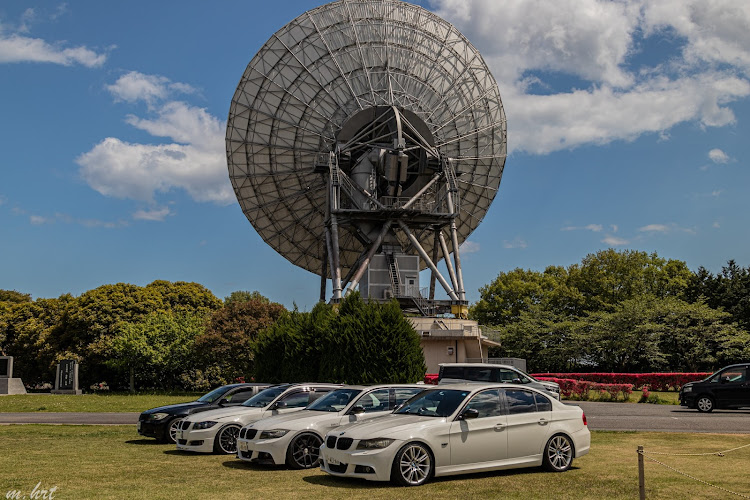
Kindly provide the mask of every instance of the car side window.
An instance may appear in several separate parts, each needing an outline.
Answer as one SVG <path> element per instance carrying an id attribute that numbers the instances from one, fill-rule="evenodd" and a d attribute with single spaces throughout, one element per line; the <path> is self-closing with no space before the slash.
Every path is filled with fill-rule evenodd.
<path id="1" fill-rule="evenodd" d="M 552 411 L 552 404 L 548 398 L 540 394 L 534 393 L 535 402 L 536 402 L 537 411 Z"/>
<path id="2" fill-rule="evenodd" d="M 394 409 L 409 399 L 423 390 L 424 389 L 418 388 L 394 388 L 395 400 L 395 404 Z"/>
<path id="3" fill-rule="evenodd" d="M 474 409 L 478 410 L 479 414 L 477 418 L 481 418 L 497 416 L 502 416 L 504 413 L 500 404 L 499 391 L 500 390 L 495 389 L 491 390 L 483 391 L 474 396 L 467 405 L 464 410 L 469 409 Z"/>
<path id="4" fill-rule="evenodd" d="M 721 382 L 726 383 L 744 383 L 746 380 L 746 372 L 745 368 L 735 368 L 722 372 L 721 377 Z"/>
<path id="5" fill-rule="evenodd" d="M 465 376 L 468 380 L 486 382 L 492 382 L 493 372 L 492 368 L 476 367 L 467 367 L 465 370 Z"/>
<path id="6" fill-rule="evenodd" d="M 225 397 L 229 402 L 234 403 L 242 403 L 254 395 L 254 391 L 251 389 L 247 389 L 243 390 L 240 390 L 229 395 Z"/>
<path id="7" fill-rule="evenodd" d="M 282 398 L 280 401 L 284 402 L 288 408 L 295 408 L 304 407 L 308 405 L 309 399 L 309 393 L 306 391 L 302 392 L 299 392 L 288 395 Z"/>
<path id="8" fill-rule="evenodd" d="M 371 391 L 360 398 L 356 403 L 364 408 L 365 413 L 384 411 L 391 409 L 389 401 L 390 391 L 389 389 L 381 389 L 379 390 Z"/>
<path id="9" fill-rule="evenodd" d="M 520 390 L 506 390 L 505 393 L 506 399 L 508 406 L 508 412 L 510 415 L 534 412 L 537 411 L 534 395 L 530 391 Z"/>

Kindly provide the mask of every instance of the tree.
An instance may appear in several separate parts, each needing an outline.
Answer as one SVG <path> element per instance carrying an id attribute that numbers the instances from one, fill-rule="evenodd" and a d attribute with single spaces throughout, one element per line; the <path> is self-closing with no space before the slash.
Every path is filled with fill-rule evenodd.
<path id="1" fill-rule="evenodd" d="M 205 332 L 196 339 L 196 347 L 202 366 L 206 369 L 211 366 L 216 367 L 215 371 L 225 380 L 234 380 L 240 377 L 249 380 L 253 374 L 253 345 L 260 331 L 270 326 L 279 319 L 286 310 L 282 305 L 271 302 L 257 292 L 248 295 L 248 300 L 231 300 L 212 314 L 207 323 Z"/>
<path id="2" fill-rule="evenodd" d="M 266 303 L 270 303 L 270 299 L 267 298 L 257 291 L 250 292 L 248 291 L 233 291 L 229 296 L 225 297 L 224 301 L 224 305 L 228 305 L 237 302 L 247 302 L 253 300 L 257 300 Z"/>
<path id="3" fill-rule="evenodd" d="M 296 310 L 286 315 L 260 335 L 255 347 L 256 379 L 270 382 L 311 380 L 349 383 L 414 382 L 422 378 L 426 369 L 419 338 L 410 322 L 404 317 L 397 303 L 382 304 L 376 303 L 364 303 L 357 292 L 344 299 L 337 310 L 328 304 L 318 303 L 310 313 L 302 313 Z"/>
<path id="4" fill-rule="evenodd" d="M 177 385 L 181 374 L 189 370 L 194 364 L 193 356 L 195 339 L 203 332 L 203 316 L 194 313 L 170 312 L 154 312 L 135 323 L 123 322 L 118 325 L 114 335 L 100 338 L 97 350 L 107 356 L 107 364 L 122 372 L 127 372 L 129 377 L 129 389 L 135 391 L 136 377 L 144 385 L 152 387 L 173 388 Z"/>
<path id="5" fill-rule="evenodd" d="M 713 308 L 720 308 L 729 313 L 732 320 L 736 322 L 746 330 L 750 330 L 750 267 L 742 268 L 733 260 L 729 260 L 720 273 L 714 275 L 701 266 L 691 280 L 688 294 L 691 300 L 695 301 L 703 297 L 707 305 Z"/>

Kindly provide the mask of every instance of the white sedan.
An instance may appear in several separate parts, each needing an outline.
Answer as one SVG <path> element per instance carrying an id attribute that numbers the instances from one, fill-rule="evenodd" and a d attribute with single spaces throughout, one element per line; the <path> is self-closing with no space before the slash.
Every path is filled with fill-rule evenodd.
<path id="1" fill-rule="evenodd" d="M 178 450 L 207 453 L 236 454 L 236 439 L 241 427 L 249 423 L 268 417 L 301 410 L 322 395 L 340 387 L 338 384 L 324 384 L 310 383 L 308 384 L 285 384 L 269 387 L 246 401 L 242 405 L 196 413 L 185 418 L 182 422 L 176 434 L 176 444 Z"/>
<path id="2" fill-rule="evenodd" d="M 424 389 L 424 385 L 409 385 L 387 384 L 372 386 L 349 386 L 330 392 L 299 412 L 267 418 L 246 426 L 241 429 L 237 442 L 238 458 L 248 461 L 270 462 L 276 465 L 285 464 L 292 468 L 299 469 L 313 468 L 319 466 L 319 449 L 325 434 L 330 430 L 344 424 L 363 421 L 390 413 L 399 405 Z"/>
<path id="3" fill-rule="evenodd" d="M 543 465 L 546 470 L 560 472 L 570 469 L 573 459 L 589 453 L 590 436 L 585 417 L 580 407 L 564 405 L 538 390 L 516 384 L 454 384 L 423 391 L 393 413 L 371 421 L 345 425 L 328 433 L 320 450 L 322 470 L 336 476 L 356 477 L 378 481 L 391 480 L 398 484 L 409 486 L 421 485 L 431 477 Z"/>

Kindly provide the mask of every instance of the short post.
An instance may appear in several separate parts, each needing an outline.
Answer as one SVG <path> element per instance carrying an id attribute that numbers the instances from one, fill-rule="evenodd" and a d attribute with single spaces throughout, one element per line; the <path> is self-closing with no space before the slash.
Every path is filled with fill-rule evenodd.
<path id="1" fill-rule="evenodd" d="M 644 467 L 643 446 L 638 446 L 637 450 L 638 452 L 638 462 L 639 484 L 639 495 L 640 500 L 645 500 L 646 496 L 645 491 L 645 476 Z"/>

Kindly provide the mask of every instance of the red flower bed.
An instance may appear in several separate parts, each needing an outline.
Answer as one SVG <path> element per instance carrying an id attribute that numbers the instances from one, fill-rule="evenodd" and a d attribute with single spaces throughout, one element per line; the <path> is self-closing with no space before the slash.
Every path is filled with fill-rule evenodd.
<path id="1" fill-rule="evenodd" d="M 537 378 L 546 379 L 550 378 L 569 379 L 606 384 L 632 384 L 635 388 L 640 389 L 647 387 L 653 391 L 657 391 L 678 390 L 684 383 L 705 379 L 710 373 L 595 373 L 539 373 L 531 375 Z"/>
<path id="2" fill-rule="evenodd" d="M 592 391 L 594 393 L 593 398 L 602 401 L 616 401 L 621 394 L 623 400 L 627 400 L 633 389 L 633 384 L 606 383 L 602 383 L 566 378 L 561 378 L 546 376 L 533 376 L 539 380 L 555 382 L 560 386 L 560 391 L 562 396 L 568 398 L 572 396 L 580 400 L 585 400 L 592 399 Z"/>

